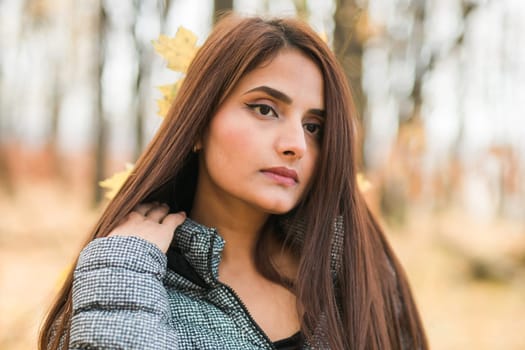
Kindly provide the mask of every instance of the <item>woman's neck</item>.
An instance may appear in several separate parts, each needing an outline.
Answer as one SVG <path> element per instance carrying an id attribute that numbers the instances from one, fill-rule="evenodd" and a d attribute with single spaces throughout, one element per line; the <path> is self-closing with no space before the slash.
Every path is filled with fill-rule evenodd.
<path id="1" fill-rule="evenodd" d="M 240 264 L 250 264 L 244 266 L 252 266 L 254 248 L 259 234 L 268 219 L 269 214 L 255 209 L 241 203 L 229 203 L 212 196 L 204 196 L 197 191 L 194 201 L 193 207 L 190 214 L 190 218 L 206 226 L 212 227 L 216 228 L 226 243 L 222 255 L 222 263 L 235 265 Z"/>

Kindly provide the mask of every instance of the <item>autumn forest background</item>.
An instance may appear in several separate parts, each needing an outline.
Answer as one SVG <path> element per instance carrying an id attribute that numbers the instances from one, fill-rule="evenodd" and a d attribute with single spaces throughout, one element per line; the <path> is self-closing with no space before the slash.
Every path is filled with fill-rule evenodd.
<path id="1" fill-rule="evenodd" d="M 152 44 L 163 34 L 173 37 L 181 25 L 196 34 L 200 46 L 221 11 L 230 9 L 249 14 L 297 16 L 309 22 L 330 45 L 343 65 L 352 88 L 363 133 L 360 183 L 371 208 L 381 219 L 388 237 L 406 269 L 433 349 L 525 349 L 525 94 L 525 1 L 519 0 L 238 0 L 234 1 L 180 0 L 0 0 L 0 349 L 34 349 L 39 325 L 62 279 L 107 201 L 99 182 L 125 170 L 127 164 L 133 164 L 162 120 L 157 114 L 162 107 L 163 92 L 157 88 L 177 81 L 181 74 L 170 70 Z"/>

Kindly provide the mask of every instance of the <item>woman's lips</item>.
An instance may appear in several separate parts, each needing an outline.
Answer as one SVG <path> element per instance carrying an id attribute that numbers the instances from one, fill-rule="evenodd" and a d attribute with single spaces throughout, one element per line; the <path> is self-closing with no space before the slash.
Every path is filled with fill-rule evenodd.
<path id="1" fill-rule="evenodd" d="M 275 181 L 279 184 L 287 186 L 292 186 L 298 183 L 298 178 L 297 173 L 293 170 L 283 167 L 278 167 L 272 168 L 262 170 L 262 173 L 269 177 Z"/>

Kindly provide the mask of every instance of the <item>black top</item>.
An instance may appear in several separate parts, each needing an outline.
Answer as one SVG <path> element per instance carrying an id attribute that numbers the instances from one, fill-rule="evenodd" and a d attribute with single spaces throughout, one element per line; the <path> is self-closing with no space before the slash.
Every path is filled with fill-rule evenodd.
<path id="1" fill-rule="evenodd" d="M 301 348 L 302 344 L 302 336 L 300 332 L 298 332 L 293 335 L 287 338 L 282 339 L 273 343 L 273 344 L 277 350 L 296 350 Z"/>
<path id="2" fill-rule="evenodd" d="M 198 275 L 185 258 L 182 253 L 173 247 L 170 247 L 167 253 L 168 258 L 167 262 L 170 269 L 194 283 L 202 287 L 206 287 L 206 284 L 202 278 Z M 300 350 L 303 344 L 302 334 L 298 330 L 298 332 L 289 337 L 273 342 L 274 347 L 278 350 Z"/>

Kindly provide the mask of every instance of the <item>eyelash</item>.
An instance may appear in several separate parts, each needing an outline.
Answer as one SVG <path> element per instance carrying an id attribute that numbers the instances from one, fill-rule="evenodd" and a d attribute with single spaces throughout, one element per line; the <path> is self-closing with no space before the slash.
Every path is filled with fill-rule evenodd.
<path id="1" fill-rule="evenodd" d="M 316 131 L 311 131 L 307 130 L 309 133 L 317 137 L 320 137 L 322 133 L 322 125 L 314 123 L 307 123 L 303 126 L 308 127 L 312 126 L 316 127 Z"/>
<path id="2" fill-rule="evenodd" d="M 245 105 L 249 108 L 254 111 L 258 114 L 264 116 L 269 116 L 268 114 L 264 114 L 260 112 L 260 109 L 263 108 L 267 108 L 270 110 L 267 112 L 272 112 L 273 114 L 273 116 L 278 117 L 278 115 L 274 109 L 270 106 L 266 104 L 250 104 L 246 103 Z M 259 111 L 256 110 L 259 109 Z"/>
<path id="3" fill-rule="evenodd" d="M 266 104 L 253 104 L 245 103 L 246 106 L 258 114 L 262 116 L 271 116 L 268 114 L 261 113 L 260 109 L 263 108 L 268 108 L 268 113 L 272 113 L 274 117 L 278 117 L 278 115 L 274 109 L 270 106 Z M 322 125 L 315 123 L 307 123 L 303 125 L 307 131 L 311 134 L 316 137 L 320 137 L 322 133 Z M 306 128 L 312 126 L 316 127 L 316 131 L 311 131 Z"/>

